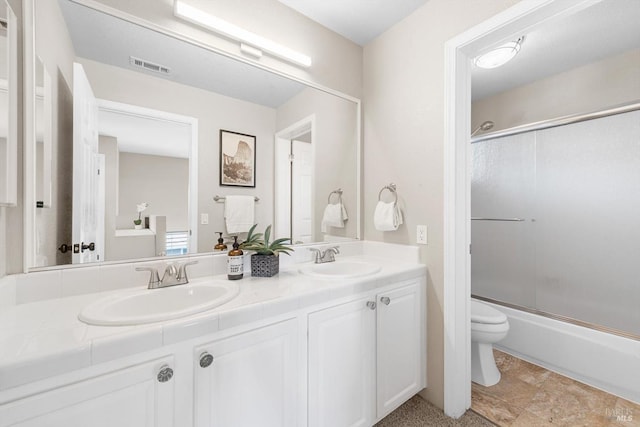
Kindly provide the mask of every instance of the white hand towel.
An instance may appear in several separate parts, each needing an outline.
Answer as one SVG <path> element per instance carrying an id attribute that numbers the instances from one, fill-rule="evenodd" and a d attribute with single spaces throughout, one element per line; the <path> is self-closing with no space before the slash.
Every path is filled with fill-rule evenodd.
<path id="1" fill-rule="evenodd" d="M 377 230 L 382 231 L 392 231 L 397 230 L 399 226 L 403 223 L 402 213 L 395 202 L 387 203 L 379 201 L 376 206 L 374 214 L 374 225 Z"/>
<path id="2" fill-rule="evenodd" d="M 225 208 L 224 215 L 228 234 L 234 234 L 244 232 L 248 232 L 251 227 L 254 223 L 255 199 L 254 196 L 225 196 Z"/>
<path id="3" fill-rule="evenodd" d="M 329 203 L 325 208 L 321 224 L 321 232 L 327 232 L 327 227 L 332 226 L 330 227 L 344 228 L 344 221 L 348 219 L 347 213 L 343 203 L 339 203 L 333 204 Z"/>

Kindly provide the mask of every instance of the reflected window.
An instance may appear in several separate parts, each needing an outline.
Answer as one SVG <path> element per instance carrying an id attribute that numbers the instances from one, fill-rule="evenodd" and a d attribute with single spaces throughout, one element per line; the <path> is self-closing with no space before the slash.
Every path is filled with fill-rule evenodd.
<path id="1" fill-rule="evenodd" d="M 166 256 L 179 255 L 184 255 L 188 253 L 188 231 L 177 231 L 173 232 L 166 232 Z"/>

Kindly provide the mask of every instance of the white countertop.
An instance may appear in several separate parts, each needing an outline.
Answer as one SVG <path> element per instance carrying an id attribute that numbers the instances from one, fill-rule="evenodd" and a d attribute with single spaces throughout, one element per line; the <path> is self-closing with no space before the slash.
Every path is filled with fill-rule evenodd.
<path id="1" fill-rule="evenodd" d="M 332 280 L 309 277 L 297 272 L 303 264 L 296 264 L 280 271 L 279 275 L 271 278 L 258 278 L 248 277 L 236 282 L 240 287 L 240 294 L 230 302 L 208 311 L 179 319 L 137 326 L 93 326 L 80 322 L 77 317 L 82 308 L 93 301 L 122 291 L 116 290 L 41 301 L 2 308 L 0 312 L 0 391 L 45 378 L 183 341 L 222 330 L 294 311 L 332 300 L 369 291 L 389 284 L 426 275 L 426 268 L 423 264 L 401 262 L 365 255 L 341 258 L 345 260 L 361 260 L 380 264 L 383 270 L 375 274 L 354 279 Z M 191 284 L 213 280 L 227 280 L 225 275 L 194 278 Z"/>

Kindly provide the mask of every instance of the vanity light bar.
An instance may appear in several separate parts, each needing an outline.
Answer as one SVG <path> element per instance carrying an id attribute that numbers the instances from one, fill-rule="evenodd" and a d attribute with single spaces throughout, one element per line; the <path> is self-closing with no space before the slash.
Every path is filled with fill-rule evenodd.
<path id="1" fill-rule="evenodd" d="M 247 44 L 272 55 L 296 64 L 306 67 L 310 67 L 312 62 L 310 57 L 251 32 L 243 29 L 235 25 L 187 4 L 180 0 L 175 0 L 174 7 L 174 15 L 187 21 L 206 28 L 237 41 Z"/>

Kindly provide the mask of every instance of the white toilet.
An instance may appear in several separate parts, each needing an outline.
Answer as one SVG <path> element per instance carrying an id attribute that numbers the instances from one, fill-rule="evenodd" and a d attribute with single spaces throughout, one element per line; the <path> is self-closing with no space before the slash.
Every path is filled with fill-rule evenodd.
<path id="1" fill-rule="evenodd" d="M 484 303 L 471 299 L 471 369 L 472 381 L 483 386 L 491 386 L 497 384 L 500 380 L 500 373 L 496 366 L 493 354 L 493 344 L 501 340 L 507 335 L 509 328 L 509 324 L 505 314 Z"/>

